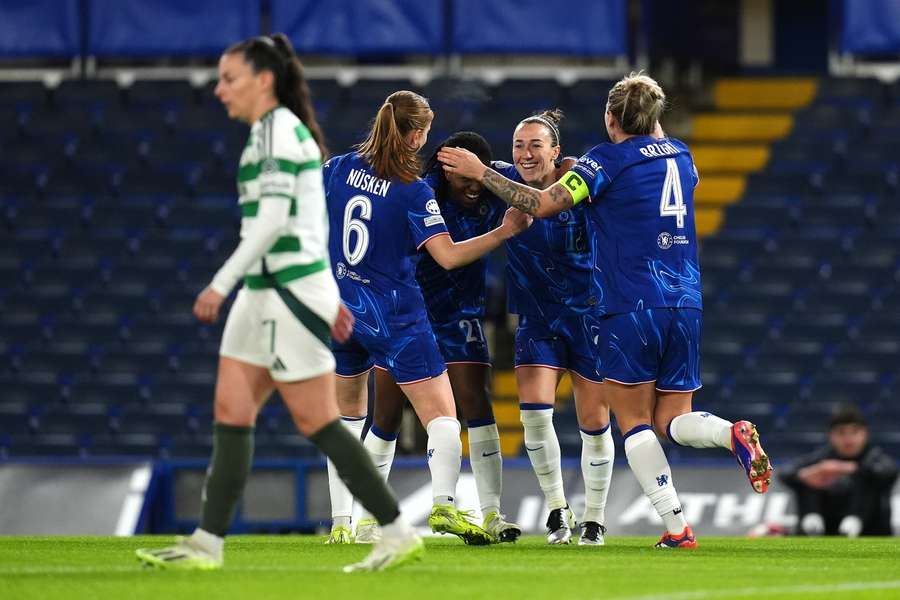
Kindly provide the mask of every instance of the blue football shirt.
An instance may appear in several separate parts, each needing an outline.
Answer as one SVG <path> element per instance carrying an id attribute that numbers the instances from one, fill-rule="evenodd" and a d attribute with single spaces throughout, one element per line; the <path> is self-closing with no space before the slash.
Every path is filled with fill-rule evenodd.
<path id="1" fill-rule="evenodd" d="M 431 323 L 447 322 L 462 319 L 483 317 L 485 312 L 486 277 L 488 261 L 486 256 L 468 265 L 448 271 L 439 265 L 429 254 L 425 253 L 418 264 L 416 278 L 421 287 Z M 442 215 L 451 238 L 457 243 L 486 233 L 496 227 L 507 209 L 507 205 L 485 189 L 475 206 L 467 208 L 449 198 L 439 202 Z M 431 176 L 425 179 L 433 188 L 436 183 L 435 178 Z"/>
<path id="2" fill-rule="evenodd" d="M 506 242 L 508 262 L 507 269 L 508 312 L 515 314 L 537 316 L 552 320 L 571 311 L 590 312 L 598 302 L 590 282 L 592 262 L 585 206 L 578 205 L 550 218 L 535 218 L 531 227 Z M 492 165 L 500 174 L 516 182 L 524 183 L 514 165 L 496 160 Z"/>
<path id="3" fill-rule="evenodd" d="M 578 174 L 588 186 L 591 200 L 587 211 L 590 222 L 593 263 L 592 281 L 602 308 L 608 314 L 626 313 L 650 308 L 671 307 L 702 308 L 698 249 L 694 219 L 693 190 L 700 179 L 687 145 L 677 139 L 636 136 L 617 144 L 606 143 L 596 146 L 579 159 L 570 171 Z"/>
<path id="4" fill-rule="evenodd" d="M 419 180 L 409 183 L 379 178 L 357 153 L 333 157 L 323 167 L 329 223 L 329 250 L 333 271 L 339 286 L 341 298 L 356 318 L 355 330 L 377 337 L 391 337 L 400 330 L 407 334 L 431 330 L 421 290 L 415 278 L 416 267 L 420 257 L 419 250 L 430 238 L 448 233 L 432 189 L 425 181 Z"/>

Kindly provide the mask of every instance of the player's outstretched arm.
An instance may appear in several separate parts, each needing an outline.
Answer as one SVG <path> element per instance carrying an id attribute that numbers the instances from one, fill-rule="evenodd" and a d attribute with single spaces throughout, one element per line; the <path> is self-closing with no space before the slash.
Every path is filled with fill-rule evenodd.
<path id="1" fill-rule="evenodd" d="M 425 243 L 425 247 L 434 260 L 446 270 L 451 270 L 470 264 L 496 248 L 505 241 L 516 235 L 532 224 L 532 217 L 514 208 L 509 208 L 504 216 L 502 223 L 494 229 L 482 235 L 459 242 L 454 242 L 449 235 L 441 235 L 433 237 Z"/>
<path id="2" fill-rule="evenodd" d="M 254 262 L 264 255 L 266 251 L 277 239 L 288 220 L 290 203 L 279 197 L 264 197 L 260 201 L 258 214 L 254 223 L 232 254 L 218 271 L 209 285 L 198 295 L 193 308 L 194 315 L 201 321 L 211 323 L 217 320 L 220 307 L 229 293 Z"/>
<path id="3" fill-rule="evenodd" d="M 461 148 L 444 147 L 437 153 L 446 173 L 455 173 L 478 181 L 500 198 L 512 206 L 535 217 L 546 217 L 555 215 L 572 207 L 575 203 L 575 199 L 567 187 L 560 180 L 544 190 L 538 190 L 510 180 L 484 165 L 473 153 Z"/>

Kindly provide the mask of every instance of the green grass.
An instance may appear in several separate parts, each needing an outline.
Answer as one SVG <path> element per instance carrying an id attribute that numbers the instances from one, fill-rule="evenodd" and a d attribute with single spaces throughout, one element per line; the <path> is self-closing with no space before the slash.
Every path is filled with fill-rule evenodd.
<path id="1" fill-rule="evenodd" d="M 764 598 L 900 598 L 900 539 L 699 538 L 700 548 L 693 551 L 663 551 L 650 548 L 655 539 L 611 536 L 605 547 L 548 547 L 540 537 L 529 537 L 514 545 L 468 547 L 451 538 L 428 538 L 426 558 L 422 562 L 388 573 L 344 575 L 339 566 L 358 560 L 369 550 L 364 546 L 324 546 L 322 536 L 234 536 L 227 541 L 225 570 L 215 572 L 176 572 L 140 568 L 133 549 L 170 544 L 171 537 L 146 536 L 135 538 L 82 537 L 0 537 L 0 599 L 57 598 L 69 600 L 96 598 L 173 600 L 177 599 L 278 598 L 329 600 L 389 598 L 395 600 L 410 598 L 467 600 L 479 598 L 656 598 L 668 600 L 739 597 Z"/>

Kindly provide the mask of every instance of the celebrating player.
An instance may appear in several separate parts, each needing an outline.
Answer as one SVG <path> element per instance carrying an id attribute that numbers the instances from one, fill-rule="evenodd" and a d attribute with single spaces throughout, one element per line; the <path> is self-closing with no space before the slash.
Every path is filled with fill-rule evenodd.
<path id="1" fill-rule="evenodd" d="M 330 228 L 330 254 L 342 297 L 357 321 L 351 340 L 332 346 L 337 362 L 339 407 L 348 427 L 365 417 L 367 376 L 373 365 L 389 371 L 409 399 L 428 434 L 427 455 L 432 478 L 434 507 L 428 521 L 433 531 L 454 534 L 471 544 L 491 543 L 491 535 L 469 521 L 453 505 L 461 461 L 460 425 L 456 415 L 452 389 L 427 316 L 422 293 L 414 278 L 419 249 L 424 247 L 439 265 L 448 271 L 471 263 L 530 225 L 530 216 L 508 209 L 500 226 L 487 233 L 456 243 L 451 239 L 432 189 L 418 177 L 421 169 L 417 152 L 425 143 L 434 116 L 425 98 L 408 90 L 391 93 L 377 113 L 368 136 L 355 152 L 331 159 L 324 170 Z M 344 542 L 350 525 L 348 512 L 345 519 L 335 519 L 331 540 Z M 342 498 L 340 487 L 331 483 L 332 498 Z"/>
<path id="2" fill-rule="evenodd" d="M 547 521 L 548 544 L 568 544 L 575 521 L 564 494 L 559 443 L 553 424 L 556 389 L 562 375 L 568 370 L 572 378 L 582 444 L 581 464 L 585 487 L 585 508 L 580 545 L 603 545 L 605 509 L 615 450 L 609 426 L 609 410 L 603 399 L 602 375 L 599 369 L 597 337 L 600 330 L 598 300 L 591 288 L 591 258 L 584 206 L 574 206 L 555 215 L 535 220 L 531 228 L 507 242 L 508 311 L 519 315 L 515 346 L 515 364 L 526 450 L 550 510 Z M 541 190 L 556 181 L 561 163 L 559 124 L 563 113 L 558 110 L 547 110 L 522 120 L 514 130 L 512 151 L 513 165 L 496 162 L 493 167 L 504 177 Z"/>
<path id="3" fill-rule="evenodd" d="M 422 290 L 429 320 L 445 363 L 454 396 L 467 422 L 470 460 L 483 517 L 483 528 L 498 542 L 513 542 L 522 534 L 518 525 L 506 521 L 500 510 L 502 486 L 502 463 L 499 435 L 488 393 L 491 364 L 483 326 L 485 303 L 487 261 L 483 258 L 463 267 L 447 271 L 426 253 L 417 265 L 416 278 Z M 435 152 L 425 167 L 425 181 L 431 186 L 452 239 L 460 241 L 481 235 L 494 228 L 507 209 L 506 204 L 484 190 L 480 184 L 466 178 L 444 174 Z M 388 372 L 378 369 L 376 375 L 373 423 L 365 442 L 377 464 L 386 464 L 388 472 L 393 459 L 405 396 Z M 492 157 L 491 147 L 483 137 L 473 132 L 457 132 L 438 146 L 462 147 L 471 151 L 485 164 L 490 164 Z M 363 518 L 357 528 L 356 542 L 370 542 L 377 525 L 373 519 Z"/>
<path id="4" fill-rule="evenodd" d="M 238 179 L 242 215 L 241 242 L 207 287 L 198 295 L 193 310 L 199 320 L 214 323 L 226 296 L 242 278 L 244 282 L 227 320 L 221 345 L 214 409 L 214 448 L 203 491 L 201 522 L 193 534 L 169 549 L 136 551 L 142 562 L 167 568 L 214 569 L 222 567 L 224 539 L 252 465 L 254 423 L 260 409 L 275 388 L 279 391 L 298 429 L 332 460 L 343 481 L 382 524 L 383 539 L 365 560 L 344 570 L 379 570 L 417 558 L 424 551 L 422 541 L 401 517 L 397 501 L 376 470 L 362 444 L 340 425 L 335 397 L 334 362 L 328 339 L 347 340 L 354 318 L 340 302 L 337 285 L 328 269 L 326 214 L 320 162 L 324 149 L 301 66 L 286 36 L 279 34 L 245 40 L 227 49 L 219 61 L 219 82 L 214 91 L 232 118 L 251 124 L 250 137 L 241 157 Z"/>
<path id="5" fill-rule="evenodd" d="M 559 180 L 541 191 L 510 181 L 484 166 L 464 150 L 444 148 L 438 156 L 449 172 L 476 179 L 508 203 L 540 218 L 560 213 L 588 198 L 593 260 L 592 286 L 604 312 L 602 339 L 606 338 L 601 355 L 607 400 L 625 437 L 625 450 L 633 473 L 668 529 L 656 546 L 662 548 L 696 548 L 694 535 L 684 518 L 666 457 L 654 432 L 681 445 L 701 448 L 720 447 L 733 451 L 756 492 L 767 491 L 773 469 L 760 444 L 756 427 L 746 420 L 731 423 L 706 412 L 691 412 L 692 392 L 699 388 L 699 347 L 702 318 L 701 290 L 693 209 L 693 190 L 699 179 L 688 147 L 678 140 L 666 137 L 658 123 L 665 106 L 665 94 L 656 82 L 643 74 L 625 76 L 610 90 L 604 119 L 611 142 L 597 145 Z"/>

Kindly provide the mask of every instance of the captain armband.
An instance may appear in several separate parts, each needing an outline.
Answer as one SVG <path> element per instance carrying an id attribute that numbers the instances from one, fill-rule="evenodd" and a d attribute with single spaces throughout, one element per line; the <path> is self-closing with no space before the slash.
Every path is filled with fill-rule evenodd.
<path id="1" fill-rule="evenodd" d="M 573 171 L 568 171 L 559 181 L 572 197 L 574 205 L 576 205 L 590 196 L 589 187 L 582 177 Z"/>

